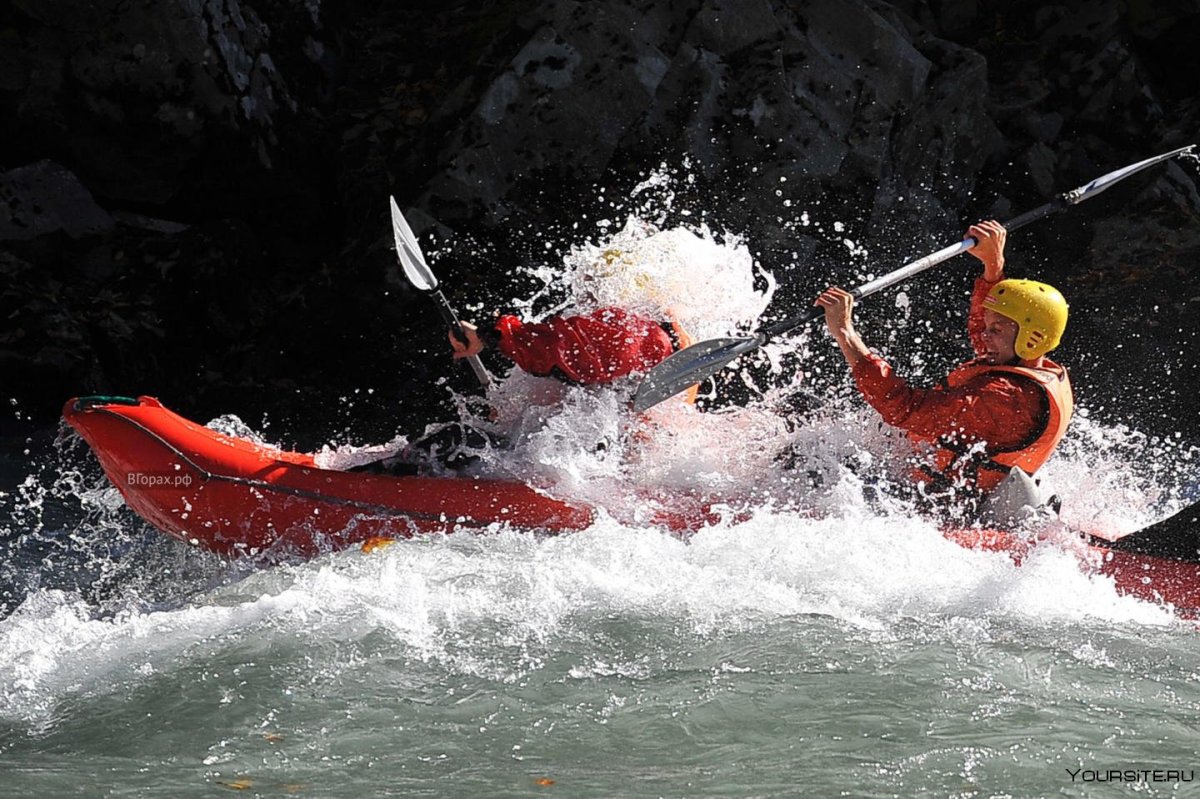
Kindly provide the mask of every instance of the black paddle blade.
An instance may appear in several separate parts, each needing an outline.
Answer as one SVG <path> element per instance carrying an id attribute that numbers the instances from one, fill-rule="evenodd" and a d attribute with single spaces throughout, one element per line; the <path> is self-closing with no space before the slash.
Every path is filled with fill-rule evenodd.
<path id="1" fill-rule="evenodd" d="M 1100 545 L 1113 550 L 1200 564 L 1200 502 L 1183 509 L 1174 515 L 1111 543 L 1096 541 Z"/>
<path id="2" fill-rule="evenodd" d="M 736 358 L 761 346 L 765 339 L 757 336 L 750 338 L 726 338 L 706 340 L 693 345 L 673 354 L 649 371 L 638 388 L 634 398 L 633 407 L 636 412 L 642 412 L 715 374 Z"/>

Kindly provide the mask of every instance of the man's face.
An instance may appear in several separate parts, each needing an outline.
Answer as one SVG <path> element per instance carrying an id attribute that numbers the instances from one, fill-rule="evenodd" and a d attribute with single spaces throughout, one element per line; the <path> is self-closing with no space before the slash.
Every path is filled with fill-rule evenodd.
<path id="1" fill-rule="evenodd" d="M 982 335 L 985 350 L 984 359 L 988 364 L 998 365 L 1011 363 L 1016 358 L 1015 341 L 1019 328 L 1018 323 L 1002 315 L 990 310 L 984 309 L 984 327 Z"/>

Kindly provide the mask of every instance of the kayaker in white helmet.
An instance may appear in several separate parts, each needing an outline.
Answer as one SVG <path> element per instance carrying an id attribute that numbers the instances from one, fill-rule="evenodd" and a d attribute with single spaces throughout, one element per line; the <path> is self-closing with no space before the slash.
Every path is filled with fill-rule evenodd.
<path id="1" fill-rule="evenodd" d="M 633 374 L 647 370 L 678 350 L 690 345 L 693 341 L 664 303 L 662 289 L 646 272 L 638 268 L 634 254 L 611 247 L 579 265 L 571 276 L 575 280 L 576 314 L 552 314 L 537 322 L 525 322 L 515 315 L 503 315 L 487 326 L 459 322 L 467 341 L 462 343 L 452 330 L 447 333 L 455 360 L 477 355 L 487 349 L 495 349 L 527 373 L 578 386 L 602 386 Z M 361 467 L 365 470 L 410 474 L 423 470 L 432 460 L 456 470 L 472 463 L 478 450 L 499 445 L 503 438 L 467 423 L 451 422 L 438 426 L 394 457 Z M 685 399 L 694 402 L 694 390 Z"/>
<path id="2" fill-rule="evenodd" d="M 451 331 L 448 336 L 455 360 L 479 354 L 486 349 L 495 349 L 525 371 L 536 376 L 552 377 L 574 385 L 595 385 L 611 383 L 630 374 L 646 371 L 693 341 L 663 300 L 650 277 L 638 272 L 630 255 L 616 248 L 605 250 L 582 275 L 589 304 L 599 306 L 573 315 L 553 314 L 537 322 L 526 322 L 514 315 L 501 315 L 491 324 L 481 328 L 469 322 L 461 323 L 468 342 L 464 345 Z M 625 286 L 614 292 L 605 292 L 596 284 L 603 282 Z"/>

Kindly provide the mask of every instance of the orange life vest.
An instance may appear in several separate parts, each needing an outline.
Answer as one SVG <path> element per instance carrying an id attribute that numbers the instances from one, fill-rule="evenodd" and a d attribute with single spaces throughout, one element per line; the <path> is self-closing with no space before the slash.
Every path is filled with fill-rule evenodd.
<path id="1" fill-rule="evenodd" d="M 945 381 L 950 388 L 961 386 L 983 374 L 1013 375 L 1032 381 L 1043 390 L 1047 401 L 1045 412 L 1025 441 L 1016 446 L 1002 449 L 986 444 L 983 453 L 973 452 L 971 444 L 958 442 L 946 435 L 934 442 L 933 464 L 919 469 L 918 480 L 963 481 L 984 492 L 994 489 L 1015 466 L 1032 475 L 1047 461 L 1063 437 L 1073 412 L 1073 394 L 1066 369 L 1046 359 L 1041 367 L 985 365 L 972 361 L 957 368 L 948 375 Z"/>

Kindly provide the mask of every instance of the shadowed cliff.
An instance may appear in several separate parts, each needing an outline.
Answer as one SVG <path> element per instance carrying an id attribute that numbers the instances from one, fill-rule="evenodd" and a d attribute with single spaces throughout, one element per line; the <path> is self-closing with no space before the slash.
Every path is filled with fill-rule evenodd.
<path id="1" fill-rule="evenodd" d="M 1200 101 L 1194 88 L 1200 15 L 1197 5 L 1119 2 L 942 4 L 918 2 L 719 0 L 470 3 L 342 4 L 180 0 L 150 3 L 15 1 L 0 13 L 0 121 L 10 140 L 0 153 L 0 360 L 4 396 L 35 419 L 51 419 L 65 398 L 82 393 L 151 393 L 190 415 L 281 415 L 305 430 L 413 428 L 447 410 L 434 384 L 442 376 L 466 389 L 470 375 L 450 361 L 436 314 L 395 269 L 384 199 L 392 192 L 407 210 L 452 301 L 489 312 L 525 289 L 511 271 L 599 233 L 594 223 L 661 163 L 685 176 L 663 222 L 697 222 L 742 234 L 781 283 L 776 316 L 790 315 L 828 283 L 859 283 L 863 267 L 842 239 L 866 248 L 876 275 L 949 243 L 978 217 L 1009 217 L 1119 166 L 1200 139 Z M 1176 161 L 1128 181 L 1096 200 L 1011 237 L 1010 272 L 1055 282 L 1072 302 L 1072 323 L 1059 359 L 1071 366 L 1082 404 L 1135 426 L 1200 439 L 1193 390 L 1200 376 L 1193 350 L 1200 321 L 1200 168 Z M 961 316 L 974 266 L 962 259 L 908 285 L 913 318 L 935 321 L 917 345 L 900 335 L 888 353 L 901 365 L 918 350 L 949 362 L 962 352 Z M 884 294 L 863 304 L 864 336 L 874 345 L 897 309 Z"/>

